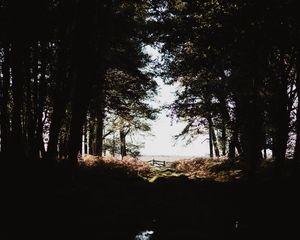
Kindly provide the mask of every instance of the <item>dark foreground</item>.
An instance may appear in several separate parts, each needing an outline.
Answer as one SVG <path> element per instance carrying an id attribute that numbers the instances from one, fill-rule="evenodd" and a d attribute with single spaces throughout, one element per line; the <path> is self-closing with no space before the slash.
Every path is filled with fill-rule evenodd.
<path id="1" fill-rule="evenodd" d="M 299 234 L 299 187 L 295 179 L 287 179 L 281 182 L 261 181 L 251 184 L 247 182 L 219 183 L 188 180 L 180 177 L 161 180 L 151 184 L 138 178 L 99 169 L 87 168 L 79 169 L 75 176 L 70 179 L 61 168 L 51 171 L 45 171 L 41 169 L 16 171 L 6 175 L 5 184 L 1 196 L 3 201 L 2 206 L 0 239 L 118 239 L 122 240 L 129 239 L 133 240 L 140 231 L 150 230 L 154 232 L 150 239 L 244 239 L 292 239 Z"/>

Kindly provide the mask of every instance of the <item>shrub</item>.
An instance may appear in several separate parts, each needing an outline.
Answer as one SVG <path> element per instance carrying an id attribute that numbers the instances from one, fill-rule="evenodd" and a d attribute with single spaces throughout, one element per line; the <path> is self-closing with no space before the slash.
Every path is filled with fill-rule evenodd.
<path id="1" fill-rule="evenodd" d="M 149 174 L 151 171 L 151 166 L 147 163 L 139 161 L 134 158 L 130 157 L 125 157 L 121 160 L 115 157 L 101 157 L 90 155 L 85 155 L 80 162 L 80 165 L 84 166 L 93 167 L 101 167 L 109 169 L 117 169 L 126 172 L 127 174 L 136 175 L 140 175 L 138 174 L 144 175 Z"/>

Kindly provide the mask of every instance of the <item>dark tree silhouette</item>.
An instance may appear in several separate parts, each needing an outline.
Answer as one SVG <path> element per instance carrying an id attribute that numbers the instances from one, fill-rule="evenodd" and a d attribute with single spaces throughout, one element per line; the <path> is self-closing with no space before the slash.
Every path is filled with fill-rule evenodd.
<path id="1" fill-rule="evenodd" d="M 293 130 L 294 120 L 293 116 L 297 112 L 293 106 L 298 105 L 297 84 L 297 61 L 299 29 L 296 16 L 292 10 L 295 6 L 295 1 L 279 1 L 273 2 L 245 1 L 241 2 L 229 1 L 170 1 L 161 3 L 156 1 L 157 17 L 153 23 L 157 30 L 155 32 L 156 40 L 162 43 L 161 52 L 164 56 L 166 82 L 179 82 L 181 87 L 177 95 L 177 101 L 170 106 L 174 116 L 187 121 L 192 133 L 197 122 L 202 123 L 198 128 L 204 125 L 209 129 L 210 142 L 214 142 L 215 150 L 222 146 L 224 154 L 228 148 L 227 156 L 234 157 L 237 150 L 245 164 L 245 170 L 254 177 L 262 158 L 262 149 L 266 153 L 266 148 L 271 149 L 275 163 L 276 175 L 280 175 L 286 161 L 289 143 L 297 134 Z M 213 137 L 212 126 L 218 130 L 219 138 Z M 209 121 L 202 121 L 205 117 Z M 186 128 L 183 133 L 188 133 Z M 297 155 L 293 158 L 297 161 Z"/>

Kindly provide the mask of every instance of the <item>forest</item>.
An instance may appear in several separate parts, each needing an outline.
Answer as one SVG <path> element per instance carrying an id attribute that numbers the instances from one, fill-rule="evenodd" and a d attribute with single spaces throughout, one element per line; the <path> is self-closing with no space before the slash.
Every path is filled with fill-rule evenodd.
<path id="1" fill-rule="evenodd" d="M 296 231 L 297 223 L 291 219 L 299 217 L 299 200 L 297 196 L 300 166 L 300 24 L 299 7 L 296 0 L 165 0 L 89 0 L 26 0 L 0 0 L 0 153 L 4 203 L 1 208 L 4 225 L 3 239 L 18 239 L 28 237 L 33 239 L 139 239 L 246 239 L 282 237 L 289 240 Z M 209 134 L 210 158 L 188 163 L 175 163 L 175 169 L 157 170 L 135 159 L 139 154 L 140 146 L 129 141 L 130 135 L 151 132 L 151 121 L 155 120 L 162 109 L 153 107 L 158 91 L 157 77 L 162 78 L 165 84 L 178 86 L 174 102 L 164 107 L 173 121 L 183 121 L 186 127 L 174 137 L 179 141 L 191 142 L 201 134 Z M 223 162 L 206 170 L 218 169 L 216 174 L 226 174 L 237 167 L 242 174 L 232 181 L 214 181 L 218 178 L 202 178 L 190 179 L 177 170 L 190 172 L 199 165 L 201 169 L 217 160 Z M 153 61 L 146 50 L 147 46 L 159 50 L 161 61 Z M 97 164 L 83 164 L 83 149 L 96 159 Z M 121 160 L 103 161 L 108 151 L 112 157 L 121 156 Z M 167 177 L 160 177 L 168 171 L 177 172 Z"/>

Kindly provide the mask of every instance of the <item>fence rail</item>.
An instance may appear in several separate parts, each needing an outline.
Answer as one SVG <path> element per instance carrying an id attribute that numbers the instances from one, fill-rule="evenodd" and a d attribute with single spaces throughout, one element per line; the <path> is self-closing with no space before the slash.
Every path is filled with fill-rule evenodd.
<path id="1" fill-rule="evenodd" d="M 149 163 L 154 166 L 163 167 L 167 166 L 166 165 L 166 161 L 151 159 L 153 160 L 146 161 Z"/>

